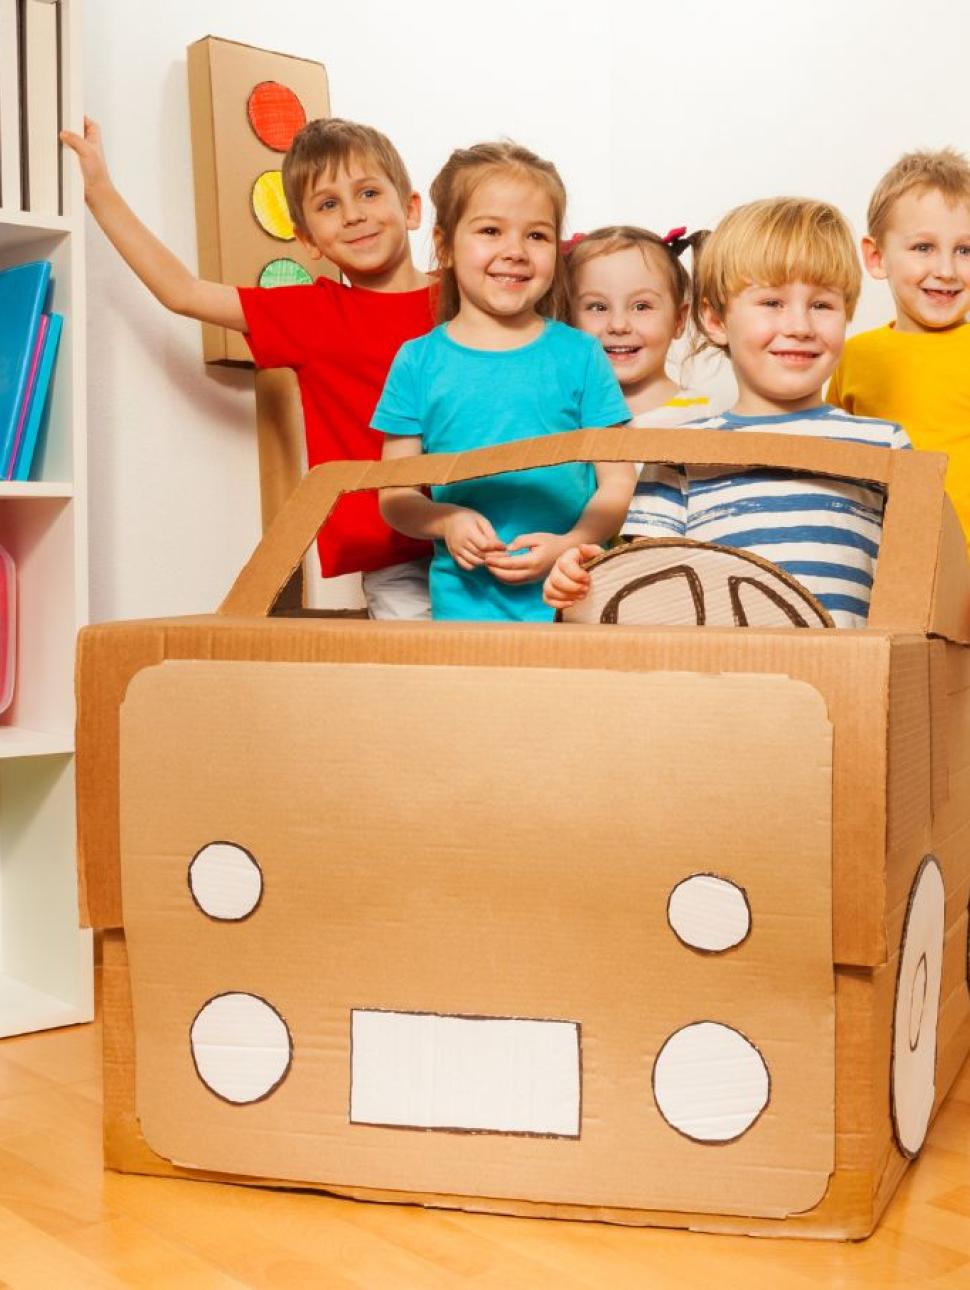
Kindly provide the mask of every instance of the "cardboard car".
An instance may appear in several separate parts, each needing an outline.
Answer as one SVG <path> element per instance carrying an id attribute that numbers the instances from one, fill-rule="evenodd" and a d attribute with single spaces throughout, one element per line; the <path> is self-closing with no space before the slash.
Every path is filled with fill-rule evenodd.
<path id="1" fill-rule="evenodd" d="M 304 479 L 213 616 L 90 626 L 78 641 L 78 804 L 82 897 L 87 920 L 104 931 L 105 1157 L 109 1168 L 312 1188 L 358 1197 L 497 1212 L 766 1234 L 859 1238 L 872 1231 L 970 1048 L 967 903 L 970 896 L 970 573 L 963 537 L 943 490 L 944 458 L 840 443 L 716 431 L 588 430 L 449 457 L 320 466 Z M 612 621 L 544 624 L 394 623 L 286 609 L 279 595 L 341 492 L 397 484 L 423 485 L 572 460 L 619 460 L 776 467 L 881 483 L 888 497 L 868 627 L 777 625 L 641 625 L 628 616 L 644 589 L 621 592 Z"/>

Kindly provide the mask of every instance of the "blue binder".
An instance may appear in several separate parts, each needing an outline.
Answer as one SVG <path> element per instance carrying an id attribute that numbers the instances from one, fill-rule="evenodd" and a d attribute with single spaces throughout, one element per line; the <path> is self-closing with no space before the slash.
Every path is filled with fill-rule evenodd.
<path id="1" fill-rule="evenodd" d="M 6 464 L 10 459 L 27 384 L 40 319 L 49 290 L 51 267 L 49 261 L 37 261 L 10 267 L 0 272 L 0 463 Z"/>
<path id="2" fill-rule="evenodd" d="M 45 414 L 48 406 L 51 378 L 63 324 L 63 316 L 51 313 L 27 420 L 20 447 L 15 462 L 8 471 L 7 477 L 23 482 L 29 479 L 40 431 L 46 420 Z"/>

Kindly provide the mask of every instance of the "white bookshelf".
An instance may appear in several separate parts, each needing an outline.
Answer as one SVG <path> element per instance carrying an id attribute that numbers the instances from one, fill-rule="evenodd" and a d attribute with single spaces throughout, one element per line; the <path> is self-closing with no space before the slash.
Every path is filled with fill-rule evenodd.
<path id="1" fill-rule="evenodd" d="M 78 925 L 73 751 L 75 714 L 73 676 L 76 631 L 86 622 L 88 609 L 85 419 L 85 300 L 83 195 L 76 166 L 64 157 L 64 215 L 38 214 L 0 208 L 0 267 L 35 259 L 52 261 L 52 308 L 66 319 L 52 383 L 49 428 L 30 483 L 0 482 L 0 542 L 17 562 L 19 633 L 16 692 L 12 705 L 0 718 L 0 1037 L 86 1021 L 93 1017 L 92 932 Z M 82 120 L 80 0 L 62 0 L 62 89 L 65 120 L 76 124 Z"/>

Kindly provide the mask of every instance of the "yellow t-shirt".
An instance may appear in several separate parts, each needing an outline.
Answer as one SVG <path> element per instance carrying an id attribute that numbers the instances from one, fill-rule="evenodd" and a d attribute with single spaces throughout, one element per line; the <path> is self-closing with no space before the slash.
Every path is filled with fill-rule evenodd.
<path id="1" fill-rule="evenodd" d="M 950 330 L 932 333 L 899 332 L 890 324 L 849 339 L 827 392 L 828 401 L 855 415 L 878 417 L 901 423 L 916 448 L 949 454 L 946 486 L 970 545 L 970 325 L 965 324 Z"/>

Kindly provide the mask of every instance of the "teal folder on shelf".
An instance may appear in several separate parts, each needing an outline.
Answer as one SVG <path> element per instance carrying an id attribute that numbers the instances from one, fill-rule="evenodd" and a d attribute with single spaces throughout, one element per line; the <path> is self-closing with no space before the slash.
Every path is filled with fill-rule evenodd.
<path id="1" fill-rule="evenodd" d="M 37 261 L 9 267 L 0 272 L 0 463 L 4 466 L 10 461 L 17 438 L 18 426 L 25 430 L 25 423 L 21 419 L 25 407 L 40 322 L 49 290 L 51 267 L 49 261 Z"/>
<path id="2" fill-rule="evenodd" d="M 21 442 L 15 448 L 6 478 L 24 482 L 29 480 L 41 430 L 46 423 L 46 415 L 50 399 L 51 378 L 63 325 L 63 316 L 51 313 L 44 338 L 41 357 Z"/>
<path id="3" fill-rule="evenodd" d="M 5 480 L 12 478 L 13 464 L 21 444 L 33 397 L 50 319 L 48 314 L 41 314 L 36 332 L 26 387 L 18 415 L 13 442 L 7 458 L 0 460 L 0 472 Z"/>

